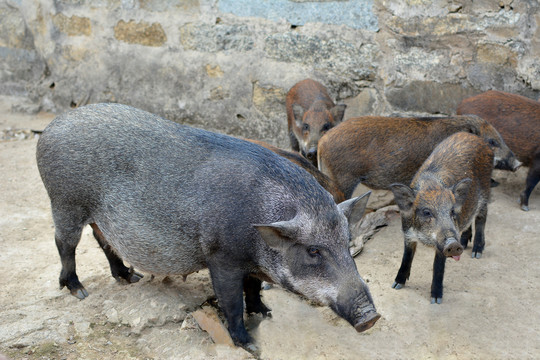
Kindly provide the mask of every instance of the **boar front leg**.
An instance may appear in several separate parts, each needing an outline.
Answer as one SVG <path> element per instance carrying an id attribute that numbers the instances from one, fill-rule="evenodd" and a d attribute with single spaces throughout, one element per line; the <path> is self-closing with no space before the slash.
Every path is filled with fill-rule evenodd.
<path id="1" fill-rule="evenodd" d="M 475 233 L 473 246 L 472 253 L 472 258 L 480 259 L 482 255 L 483 250 L 485 246 L 485 238 L 484 231 L 487 218 L 487 204 L 484 204 L 478 214 L 475 220 Z"/>
<path id="2" fill-rule="evenodd" d="M 462 234 L 460 240 L 460 242 L 463 247 L 463 249 L 466 249 L 468 245 L 468 244 L 471 240 L 472 236 L 472 226 L 471 226 L 465 230 Z"/>
<path id="3" fill-rule="evenodd" d="M 244 279 L 244 289 L 245 295 L 246 311 L 248 314 L 253 313 L 259 313 L 263 315 L 263 317 L 271 316 L 270 310 L 261 300 L 261 294 L 260 296 L 262 281 L 249 275 Z"/>
<path id="4" fill-rule="evenodd" d="M 401 266 L 395 279 L 395 281 L 392 286 L 392 288 L 397 289 L 401 289 L 405 283 L 408 278 L 409 280 L 412 262 L 415 254 L 417 243 L 416 241 L 405 240 L 404 251 Z"/>
<path id="5" fill-rule="evenodd" d="M 246 275 L 243 271 L 238 269 L 224 268 L 223 263 L 215 265 L 209 262 L 208 266 L 210 273 L 215 294 L 218 300 L 219 305 L 224 314 L 228 324 L 228 329 L 232 339 L 238 345 L 244 346 L 251 343 L 251 339 L 245 327 L 243 319 L 244 308 L 243 299 L 243 286 Z"/>
<path id="6" fill-rule="evenodd" d="M 446 260 L 446 256 L 439 251 L 436 251 L 433 266 L 433 274 L 431 292 L 431 303 L 434 304 L 434 303 L 441 304 L 442 300 L 443 292 L 443 282 L 445 267 Z"/>

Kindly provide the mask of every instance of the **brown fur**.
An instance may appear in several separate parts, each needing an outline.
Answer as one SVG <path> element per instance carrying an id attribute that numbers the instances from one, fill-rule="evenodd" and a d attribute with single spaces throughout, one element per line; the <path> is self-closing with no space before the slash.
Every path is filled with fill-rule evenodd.
<path id="1" fill-rule="evenodd" d="M 467 178 L 472 180 L 469 193 L 462 207 L 458 217 L 458 225 L 460 233 L 468 228 L 476 213 L 479 201 L 487 204 L 489 198 L 493 156 L 493 152 L 479 137 L 460 132 L 449 137 L 439 144 L 425 162 L 421 166 L 411 183 L 411 188 L 420 191 L 429 177 L 425 174 L 434 175 L 444 188 L 451 188 L 460 181 Z M 425 199 L 429 199 L 429 194 L 425 193 Z M 439 201 L 431 201 L 436 205 Z"/>
<path id="2" fill-rule="evenodd" d="M 452 135 L 440 143 L 422 165 L 413 179 L 410 187 L 404 184 L 392 184 L 391 187 L 400 210 L 405 244 L 402 263 L 392 287 L 400 289 L 409 277 L 417 240 L 436 249 L 433 267 L 433 276 L 431 292 L 432 303 L 442 302 L 444 272 L 446 257 L 458 257 L 471 239 L 471 224 L 475 221 L 475 233 L 472 256 L 480 259 L 485 244 L 484 231 L 487 215 L 487 204 L 489 200 L 493 153 L 481 138 L 469 133 L 459 132 Z"/>
<path id="3" fill-rule="evenodd" d="M 306 157 L 317 167 L 316 159 L 317 144 L 321 136 L 327 131 L 342 121 L 346 105 L 341 104 L 335 105 L 324 86 L 318 82 L 310 79 L 306 79 L 299 82 L 291 88 L 286 97 L 286 106 L 288 125 L 288 130 L 292 149 L 299 152 Z"/>
<path id="4" fill-rule="evenodd" d="M 490 145 L 497 158 L 511 162 L 515 157 L 508 148 L 496 130 L 488 123 L 476 116 L 462 116 L 431 118 L 407 118 L 367 116 L 356 118 L 351 118 L 332 129 L 320 140 L 318 152 L 319 160 L 319 169 L 333 180 L 348 199 L 360 182 L 373 189 L 389 189 L 390 184 L 397 182 L 409 185 L 413 177 L 424 161 L 438 144 L 450 135 L 461 131 L 473 133 L 494 144 Z"/>
<path id="5" fill-rule="evenodd" d="M 315 178 L 323 188 L 327 190 L 333 197 L 336 203 L 340 203 L 346 200 L 344 195 L 330 178 L 321 172 L 307 160 L 298 153 L 281 149 L 262 141 L 249 139 L 244 139 L 246 140 L 264 147 L 289 160 L 299 166 L 303 168 Z"/>
<path id="6" fill-rule="evenodd" d="M 540 102 L 522 96 L 496 91 L 487 91 L 487 92 L 465 99 L 459 106 L 457 110 L 458 114 L 474 114 L 480 116 L 493 125 L 499 132 L 509 147 L 516 155 L 523 165 L 529 167 L 526 183 L 526 189 L 522 192 L 520 201 L 523 209 L 528 211 L 528 197 L 540 179 Z"/>

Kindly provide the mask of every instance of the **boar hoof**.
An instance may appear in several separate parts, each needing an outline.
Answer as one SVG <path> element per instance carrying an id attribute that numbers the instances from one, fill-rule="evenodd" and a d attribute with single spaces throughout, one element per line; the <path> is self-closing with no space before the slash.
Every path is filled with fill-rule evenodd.
<path id="1" fill-rule="evenodd" d="M 138 272 L 134 271 L 133 267 L 130 267 L 127 278 L 125 279 L 130 283 L 135 283 L 142 279 L 144 276 L 144 275 Z"/>
<path id="2" fill-rule="evenodd" d="M 404 284 L 400 284 L 400 283 L 395 282 L 392 284 L 392 288 L 396 289 L 397 290 L 401 289 L 402 287 L 403 289 Z"/>
<path id="3" fill-rule="evenodd" d="M 528 203 L 527 205 L 526 202 L 526 197 L 524 193 L 521 193 L 520 196 L 520 198 L 518 202 L 520 205 L 522 210 L 525 211 L 529 211 Z"/>
<path id="4" fill-rule="evenodd" d="M 86 299 L 84 298 L 88 297 L 88 293 L 85 288 L 80 288 L 76 289 L 72 289 L 71 291 L 71 294 L 81 300 Z"/>
<path id="5" fill-rule="evenodd" d="M 437 297 L 439 298 L 432 297 L 431 300 L 431 304 L 441 304 L 442 302 L 442 297 Z"/>
<path id="6" fill-rule="evenodd" d="M 246 312 L 249 314 L 253 313 L 258 314 L 258 313 L 262 314 L 262 316 L 266 318 L 267 317 L 272 318 L 271 309 L 264 305 L 264 303 L 260 302 L 257 304 L 253 304 L 247 303 L 246 306 Z"/>
<path id="7" fill-rule="evenodd" d="M 257 346 L 255 344 L 251 343 L 247 343 L 242 346 L 244 349 L 254 355 L 259 356 L 259 350 Z"/>
<path id="8" fill-rule="evenodd" d="M 480 252 L 473 252 L 472 254 L 472 258 L 480 259 L 482 257 L 482 253 Z"/>

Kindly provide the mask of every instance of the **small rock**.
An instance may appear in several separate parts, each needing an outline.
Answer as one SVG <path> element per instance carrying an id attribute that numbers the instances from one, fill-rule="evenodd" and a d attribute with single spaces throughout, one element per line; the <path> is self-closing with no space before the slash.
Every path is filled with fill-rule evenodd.
<path id="1" fill-rule="evenodd" d="M 193 318 L 195 319 L 200 327 L 207 332 L 208 332 L 212 339 L 216 344 L 224 344 L 229 346 L 234 347 L 234 344 L 227 329 L 225 327 L 219 318 L 217 313 L 214 308 L 208 307 L 203 307 L 203 308 L 192 313 Z"/>

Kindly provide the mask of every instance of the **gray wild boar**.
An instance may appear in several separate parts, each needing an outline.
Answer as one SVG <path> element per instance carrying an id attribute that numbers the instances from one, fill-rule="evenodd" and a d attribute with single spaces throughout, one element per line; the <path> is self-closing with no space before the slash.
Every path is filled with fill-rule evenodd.
<path id="1" fill-rule="evenodd" d="M 98 104 L 82 107 L 57 117 L 46 127 L 37 144 L 37 162 L 41 176 L 50 198 L 55 226 L 55 238 L 62 264 L 59 285 L 67 287 L 74 296 L 82 299 L 88 296 L 75 271 L 75 251 L 85 225 L 90 224 L 109 261 L 113 277 L 136 283 L 143 275 L 126 267 L 123 261 L 142 271 L 154 274 L 173 274 L 186 275 L 204 268 L 209 269 L 215 294 L 226 318 L 231 336 L 237 344 L 245 345 L 251 342 L 243 321 L 243 291 L 247 311 L 267 315 L 270 310 L 261 302 L 260 287 L 262 280 L 273 282 L 316 302 L 328 305 L 360 331 L 371 328 L 380 316 L 376 311 L 368 288 L 360 276 L 348 248 L 350 227 L 362 217 L 368 195 L 336 204 L 331 196 L 304 170 L 265 148 L 239 139 L 178 124 L 128 106 L 116 104 Z"/>
<path id="2" fill-rule="evenodd" d="M 443 281 L 446 258 L 451 256 L 457 261 L 471 238 L 473 220 L 475 225 L 475 234 L 472 252 L 473 257 L 480 258 L 485 245 L 484 231 L 487 215 L 487 207 L 490 191 L 490 181 L 494 154 L 482 138 L 469 133 L 459 132 L 442 141 L 419 169 L 410 186 L 402 184 L 391 184 L 391 190 L 400 209 L 405 244 L 402 263 L 392 288 L 401 289 L 409 277 L 417 242 L 418 241 L 435 248 L 431 297 L 431 303 L 441 303 L 443 292 Z"/>

